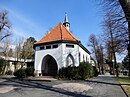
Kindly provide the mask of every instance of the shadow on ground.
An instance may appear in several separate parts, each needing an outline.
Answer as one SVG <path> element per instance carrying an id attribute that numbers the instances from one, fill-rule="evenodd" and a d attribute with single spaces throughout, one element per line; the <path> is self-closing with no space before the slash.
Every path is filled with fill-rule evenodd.
<path id="1" fill-rule="evenodd" d="M 36 88 L 48 90 L 58 93 L 63 94 L 68 96 L 81 97 L 91 97 L 93 96 L 89 96 L 77 93 L 73 92 L 70 92 L 62 89 L 56 88 L 55 88 L 51 86 L 44 85 L 33 80 L 18 79 L 10 78 L 3 78 L 1 79 L 5 79 L 7 80 L 1 83 L 0 82 L 0 86 L 9 85 L 11 85 L 15 87 L 23 87 L 32 88 Z"/>
<path id="2" fill-rule="evenodd" d="M 112 83 L 107 82 L 95 81 L 89 80 L 85 80 L 85 82 L 86 82 L 99 83 L 103 84 L 116 85 L 121 86 L 122 85 L 126 85 L 130 86 L 130 84 L 124 84 Z"/>
<path id="3" fill-rule="evenodd" d="M 102 84 L 113 85 L 120 86 L 124 93 L 125 93 L 126 97 L 130 97 L 128 95 L 122 86 L 125 85 L 130 86 L 130 84 L 124 84 L 111 82 L 107 82 L 110 80 L 113 80 L 113 78 L 116 80 L 116 78 L 115 77 L 108 77 L 110 76 L 104 77 L 102 77 L 98 76 L 99 79 L 103 79 L 105 81 L 95 80 L 85 80 L 85 82 L 89 82 L 93 83 Z M 118 82 L 118 81 L 117 80 L 117 82 Z"/>

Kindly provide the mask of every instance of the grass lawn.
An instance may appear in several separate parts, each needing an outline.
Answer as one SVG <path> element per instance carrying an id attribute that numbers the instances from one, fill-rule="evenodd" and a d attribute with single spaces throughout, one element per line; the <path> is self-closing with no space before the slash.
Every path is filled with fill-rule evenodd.
<path id="1" fill-rule="evenodd" d="M 119 77 L 118 79 L 121 84 L 130 84 L 130 77 Z M 128 95 L 130 96 L 130 85 L 122 85 L 122 86 Z"/>

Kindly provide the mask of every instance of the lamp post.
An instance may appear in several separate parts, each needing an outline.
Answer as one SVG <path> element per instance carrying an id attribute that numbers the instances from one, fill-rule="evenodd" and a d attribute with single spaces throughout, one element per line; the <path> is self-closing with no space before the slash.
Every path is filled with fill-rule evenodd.
<path id="1" fill-rule="evenodd" d="M 115 75 L 115 69 L 114 64 L 114 60 L 112 60 L 113 70 L 113 75 Z"/>

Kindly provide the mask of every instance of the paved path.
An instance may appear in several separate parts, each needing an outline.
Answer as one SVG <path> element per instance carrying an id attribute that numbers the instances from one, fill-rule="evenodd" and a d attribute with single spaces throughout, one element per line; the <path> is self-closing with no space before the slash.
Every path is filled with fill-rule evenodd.
<path id="1" fill-rule="evenodd" d="M 118 82 L 114 77 L 107 75 L 103 76 L 99 76 L 91 80 L 81 81 L 64 81 L 54 80 L 50 82 L 51 81 L 46 81 L 41 79 L 37 81 L 38 80 L 21 80 L 6 78 L 0 78 L 0 89 L 2 88 L 4 90 L 5 85 L 6 87 L 5 89 L 7 90 L 7 86 L 12 87 L 13 87 L 11 91 L 10 89 L 7 93 L 0 93 L 0 97 L 126 97 L 120 86 Z M 68 90 L 60 89 L 52 86 L 61 84 L 65 83 L 77 83 L 84 84 L 84 85 L 92 87 L 93 88 L 86 91 L 80 92 L 73 92 Z M 71 89 L 69 90 L 75 89 L 70 87 Z"/>
<path id="2" fill-rule="evenodd" d="M 119 83 L 115 77 L 108 75 L 101 75 L 91 80 L 86 81 L 91 83 L 88 84 L 91 84 L 93 88 L 93 89 L 87 92 L 88 95 L 92 95 L 94 97 L 126 97 L 126 96 L 122 89 L 121 88 Z"/>

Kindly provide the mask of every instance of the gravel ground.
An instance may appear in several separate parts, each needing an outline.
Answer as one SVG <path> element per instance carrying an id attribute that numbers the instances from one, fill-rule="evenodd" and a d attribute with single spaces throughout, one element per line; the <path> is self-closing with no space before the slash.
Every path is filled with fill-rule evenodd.
<path id="1" fill-rule="evenodd" d="M 14 89 L 16 87 L 10 86 L 2 86 L 4 87 L 0 87 L 0 93 L 6 93 Z"/>
<path id="2" fill-rule="evenodd" d="M 53 85 L 54 89 L 55 88 L 63 89 L 64 90 L 77 93 L 83 93 L 85 90 L 85 92 L 89 90 L 90 89 L 92 89 L 92 87 L 90 87 L 90 86 L 86 84 L 76 83 L 61 83 L 63 84 Z"/>

